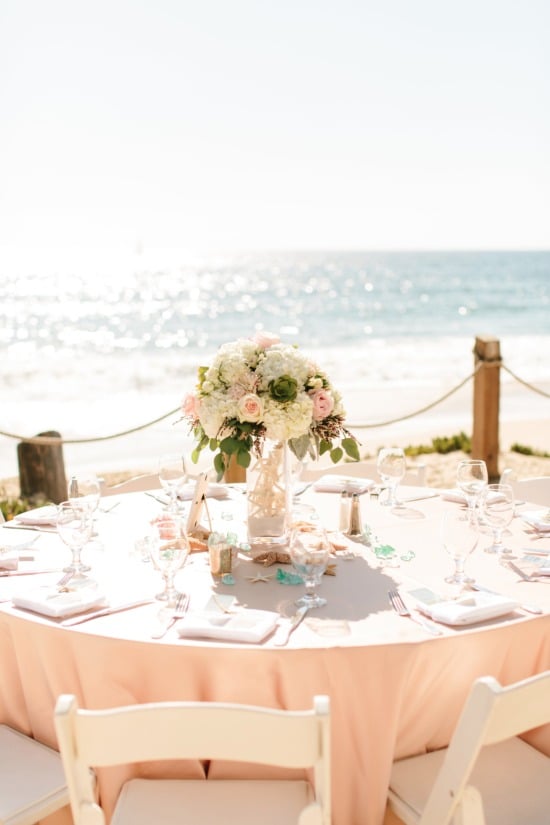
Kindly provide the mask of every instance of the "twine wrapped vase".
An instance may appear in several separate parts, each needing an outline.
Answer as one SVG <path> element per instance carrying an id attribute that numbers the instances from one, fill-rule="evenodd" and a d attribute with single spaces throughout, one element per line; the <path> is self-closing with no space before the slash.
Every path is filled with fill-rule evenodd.
<path id="1" fill-rule="evenodd" d="M 290 452 L 286 442 L 266 440 L 260 457 L 254 457 L 246 472 L 247 494 L 247 511 L 248 539 L 251 545 L 258 545 L 268 548 L 286 543 L 290 522 L 291 504 Z"/>

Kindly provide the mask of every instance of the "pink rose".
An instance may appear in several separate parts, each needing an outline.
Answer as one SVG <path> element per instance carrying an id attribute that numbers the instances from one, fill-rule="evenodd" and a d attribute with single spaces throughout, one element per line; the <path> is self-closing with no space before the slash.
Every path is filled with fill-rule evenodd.
<path id="1" fill-rule="evenodd" d="M 313 404 L 313 420 L 321 420 L 327 417 L 334 410 L 334 400 L 329 391 L 322 389 L 309 394 Z"/>
<path id="2" fill-rule="evenodd" d="M 257 332 L 250 338 L 259 348 L 263 349 L 267 349 L 272 346 L 276 344 L 280 343 L 280 338 L 276 335 L 269 332 Z"/>
<path id="3" fill-rule="evenodd" d="M 245 422 L 256 423 L 261 420 L 263 413 L 263 406 L 261 400 L 256 395 L 250 394 L 246 394 L 239 401 L 238 407 L 239 413 L 239 420 Z"/>
<path id="4" fill-rule="evenodd" d="M 192 420 L 196 420 L 199 418 L 200 400 L 193 394 L 188 394 L 184 399 L 182 406 L 182 409 L 184 416 Z"/>

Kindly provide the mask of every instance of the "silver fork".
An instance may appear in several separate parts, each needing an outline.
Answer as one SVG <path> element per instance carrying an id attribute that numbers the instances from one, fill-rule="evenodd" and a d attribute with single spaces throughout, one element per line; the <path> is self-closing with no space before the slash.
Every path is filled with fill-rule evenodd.
<path id="1" fill-rule="evenodd" d="M 414 621 L 422 627 L 428 632 L 433 635 L 442 635 L 442 630 L 432 623 L 422 617 L 412 613 L 407 607 L 404 602 L 399 591 L 395 590 L 388 591 L 388 595 L 392 608 L 401 616 L 407 617 Z"/>
<path id="2" fill-rule="evenodd" d="M 184 618 L 188 608 L 189 602 L 189 595 L 184 593 L 180 593 L 177 599 L 173 614 L 166 624 L 163 625 L 161 629 L 151 634 L 151 638 L 156 639 L 162 638 L 175 623 L 178 620 Z"/>

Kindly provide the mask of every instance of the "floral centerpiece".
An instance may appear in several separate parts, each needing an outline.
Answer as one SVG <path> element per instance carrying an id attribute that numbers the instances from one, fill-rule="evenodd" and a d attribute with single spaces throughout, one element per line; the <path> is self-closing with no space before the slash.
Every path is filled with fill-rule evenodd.
<path id="1" fill-rule="evenodd" d="M 214 453 L 214 466 L 220 479 L 232 458 L 243 468 L 249 468 L 252 455 L 261 456 L 266 439 L 286 443 L 300 461 L 309 455 L 313 460 L 328 452 L 335 464 L 346 454 L 355 461 L 359 459 L 357 441 L 344 426 L 345 415 L 340 394 L 332 385 L 327 375 L 309 358 L 292 345 L 281 343 L 278 337 L 268 334 L 258 334 L 253 337 L 224 344 L 218 350 L 210 366 L 199 367 L 197 392 L 186 396 L 183 405 L 183 416 L 190 424 L 196 440 L 191 460 L 196 462 L 201 451 L 208 446 Z"/>

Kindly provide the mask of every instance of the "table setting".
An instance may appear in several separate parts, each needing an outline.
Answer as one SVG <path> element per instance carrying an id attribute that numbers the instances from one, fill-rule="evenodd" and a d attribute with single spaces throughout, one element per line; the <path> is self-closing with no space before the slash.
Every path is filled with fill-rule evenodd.
<path id="1" fill-rule="evenodd" d="M 0 528 L 0 544 L 9 560 L 24 530 L 38 531 L 37 541 L 18 556 L 16 569 L 0 570 L 0 665 L 5 676 L 0 687 L 0 719 L 31 732 L 55 747 L 52 703 L 59 693 L 73 693 L 88 707 L 177 700 L 231 701 L 292 709 L 308 707 L 315 693 L 332 697 L 333 825 L 383 825 L 392 760 L 446 745 L 473 680 L 489 673 L 506 683 L 550 668 L 550 577 L 544 571 L 550 555 L 550 535 L 521 516 L 538 510 L 527 504 L 493 509 L 483 491 L 488 483 L 482 466 L 457 470 L 457 487 L 466 497 L 446 499 L 440 490 L 405 485 L 403 451 L 390 445 L 379 454 L 382 483 L 346 473 L 344 458 L 358 460 L 358 444 L 346 430 L 343 403 L 324 370 L 269 335 L 223 345 L 211 364 L 199 369 L 197 390 L 184 400 L 183 415 L 196 439 L 191 462 L 211 450 L 215 479 L 201 473 L 193 481 L 182 455 L 159 460 L 159 489 L 114 495 L 108 509 L 78 481 L 68 487 L 68 507 L 33 513 Z M 249 767 L 215 760 L 180 764 L 174 769 L 183 776 L 222 778 L 246 775 Z M 302 485 L 293 464 L 322 458 L 342 466 L 340 476 Z M 101 771 L 98 786 L 107 809 L 119 790 L 120 776 Z M 246 472 L 246 481 L 223 484 L 220 477 L 235 464 Z M 541 749 L 550 756 L 550 730 L 529 734 Z M 146 765 L 148 776 L 162 770 Z M 61 513 L 73 509 L 66 525 Z"/>

